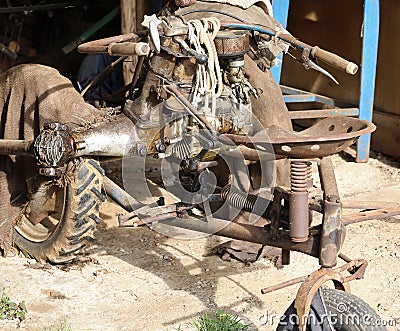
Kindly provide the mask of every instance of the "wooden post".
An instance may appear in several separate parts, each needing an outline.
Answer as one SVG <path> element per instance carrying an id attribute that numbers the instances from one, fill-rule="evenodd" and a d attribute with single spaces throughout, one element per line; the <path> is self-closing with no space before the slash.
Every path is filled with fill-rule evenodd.
<path id="1" fill-rule="evenodd" d="M 137 30 L 137 23 L 138 25 L 137 16 L 137 2 L 141 3 L 144 1 L 128 0 L 120 0 L 121 10 L 121 33 L 124 34 L 133 32 Z M 129 84 L 131 81 L 134 74 L 135 67 L 137 62 L 137 56 L 133 57 L 129 57 L 127 61 L 124 62 L 123 67 L 123 72 L 125 84 Z"/>

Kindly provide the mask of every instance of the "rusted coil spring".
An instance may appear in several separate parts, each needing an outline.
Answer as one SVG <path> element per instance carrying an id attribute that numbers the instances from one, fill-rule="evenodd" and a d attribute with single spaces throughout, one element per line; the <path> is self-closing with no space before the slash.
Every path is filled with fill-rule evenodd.
<path id="1" fill-rule="evenodd" d="M 221 196 L 224 202 L 225 201 L 230 205 L 238 209 L 245 211 L 250 212 L 256 215 L 266 217 L 267 208 L 271 201 L 265 198 L 239 191 L 229 185 L 224 187 L 221 193 Z"/>
<path id="2" fill-rule="evenodd" d="M 312 184 L 312 175 L 311 162 L 307 161 L 291 161 L 291 173 L 290 177 L 291 187 L 292 192 L 305 192 Z"/>

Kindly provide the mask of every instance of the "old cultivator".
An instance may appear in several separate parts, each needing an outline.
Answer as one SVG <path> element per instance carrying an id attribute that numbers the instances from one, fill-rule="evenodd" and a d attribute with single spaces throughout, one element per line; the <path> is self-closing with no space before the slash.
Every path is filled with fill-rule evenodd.
<path id="1" fill-rule="evenodd" d="M 146 16 L 143 23 L 144 31 L 94 41 L 78 46 L 81 53 L 108 53 L 122 61 L 133 55 L 138 63 L 132 81 L 124 89 L 125 98 L 120 115 L 115 107 L 100 121 L 87 121 L 87 109 L 99 115 L 99 110 L 85 103 L 72 91 L 55 107 L 53 116 L 47 108 L 44 116 L 41 106 L 51 94 L 71 87 L 60 77 L 54 78 L 55 86 L 36 96 L 33 109 L 28 109 L 26 96 L 20 121 L 30 126 L 30 130 L 17 125 L 12 134 L 7 129 L 11 111 L 20 113 L 17 109 L 4 110 L 12 103 L 12 92 L 4 104 L 1 121 L 0 153 L 15 167 L 23 161 L 25 171 L 24 188 L 19 196 L 8 186 L 10 200 L 4 204 L 18 205 L 18 216 L 7 220 L 14 226 L 14 242 L 22 251 L 42 262 L 64 263 L 73 260 L 77 253 L 91 240 L 96 225 L 100 222 L 99 205 L 105 199 L 104 191 L 130 213 L 119 218 L 121 227 L 127 224 L 148 224 L 155 230 L 167 234 L 178 228 L 179 235 L 190 236 L 193 231 L 238 239 L 282 248 L 283 265 L 290 262 L 290 251 L 297 251 L 316 257 L 321 268 L 312 274 L 263 290 L 264 293 L 303 281 L 295 301 L 300 328 L 304 330 L 310 310 L 328 313 L 352 313 L 336 311 L 334 304 L 338 298 L 347 302 L 360 317 L 368 313 L 375 325 L 345 325 L 345 318 L 332 327 L 339 329 L 383 329 L 375 312 L 349 293 L 348 281 L 362 278 L 368 262 L 361 259 L 350 259 L 339 252 L 345 237 L 345 225 L 366 219 L 400 214 L 399 207 L 380 204 L 375 206 L 356 205 L 346 206 L 340 200 L 330 156 L 352 145 L 359 136 L 374 131 L 374 125 L 358 119 L 343 117 L 328 117 L 300 132 L 293 131 L 286 107 L 268 69 L 280 52 L 298 52 L 300 62 L 308 69 L 315 69 L 335 80 L 326 70 L 317 65 L 315 58 L 354 75 L 358 69 L 356 65 L 317 47 L 312 47 L 295 39 L 271 17 L 267 3 L 262 1 L 257 5 L 240 4 L 236 7 L 223 2 L 183 1 L 182 8 L 170 3 L 159 16 Z M 135 195 L 135 188 L 147 186 L 145 175 L 139 183 L 128 175 L 132 167 L 145 166 L 152 158 L 159 162 L 162 191 L 174 196 L 175 202 L 166 204 L 163 195 L 149 204 L 141 202 L 143 197 Z M 110 158 L 124 158 L 124 178 L 126 192 L 105 176 L 99 161 Z M 344 218 L 341 213 L 344 206 L 369 211 Z M 312 164 L 317 164 L 321 190 L 313 189 Z M 26 72 L 50 70 L 40 66 L 19 67 L 31 81 L 34 75 Z M 332 280 L 336 290 L 320 290 L 321 285 Z M 105 75 L 101 73 L 91 84 L 97 87 Z M 77 128 L 68 116 L 83 120 Z M 321 309 L 314 301 L 316 294 L 323 303 Z M 12 177 L 6 168 L 2 162 L 2 172 Z M 347 263 L 337 267 L 339 257 Z M 76 102 L 64 101 L 76 98 Z"/>

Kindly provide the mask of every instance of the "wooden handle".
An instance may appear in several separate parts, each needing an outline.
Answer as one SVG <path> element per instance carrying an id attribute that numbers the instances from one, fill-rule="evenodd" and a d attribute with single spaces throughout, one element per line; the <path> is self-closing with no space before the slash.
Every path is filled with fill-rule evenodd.
<path id="1" fill-rule="evenodd" d="M 147 43 L 139 42 L 138 43 L 134 42 L 121 42 L 123 43 L 118 43 L 110 44 L 108 47 L 108 53 L 112 56 L 122 56 L 137 55 L 141 56 L 148 55 L 150 51 L 150 47 Z"/>
<path id="2" fill-rule="evenodd" d="M 341 57 L 337 55 L 322 49 L 317 46 L 316 46 L 311 49 L 311 54 L 312 56 L 321 60 L 334 67 L 342 70 L 351 75 L 355 75 L 358 71 L 358 67 L 355 63 L 348 61 Z"/>

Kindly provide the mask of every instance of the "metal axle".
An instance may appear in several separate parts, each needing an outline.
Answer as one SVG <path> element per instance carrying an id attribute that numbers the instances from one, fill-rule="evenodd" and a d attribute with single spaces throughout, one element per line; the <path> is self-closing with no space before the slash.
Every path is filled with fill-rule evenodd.
<path id="1" fill-rule="evenodd" d="M 34 142 L 30 140 L 10 140 L 0 139 L 0 155 L 32 155 L 33 157 L 33 144 Z"/>

